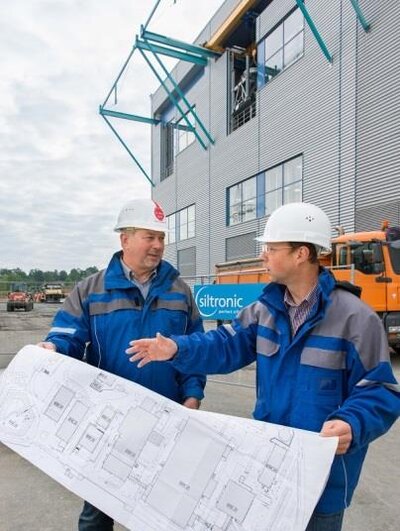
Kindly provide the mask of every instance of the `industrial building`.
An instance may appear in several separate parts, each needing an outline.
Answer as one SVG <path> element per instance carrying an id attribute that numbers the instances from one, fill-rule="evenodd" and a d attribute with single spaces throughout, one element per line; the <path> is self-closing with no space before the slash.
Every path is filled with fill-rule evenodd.
<path id="1" fill-rule="evenodd" d="M 365 0 L 226 0 L 191 46 L 144 32 L 140 47 L 158 58 L 165 48 L 174 48 L 179 61 L 173 71 L 160 77 L 160 87 L 151 97 L 152 163 L 153 198 L 162 204 L 168 216 L 169 229 L 165 257 L 179 268 L 183 276 L 212 275 L 216 263 L 257 256 L 259 248 L 254 238 L 260 234 L 270 213 L 284 202 L 303 201 L 316 203 L 328 213 L 334 225 L 341 225 L 346 231 L 378 229 L 384 218 L 394 225 L 400 225 L 400 68 L 400 3 L 396 0 L 373 2 Z"/>

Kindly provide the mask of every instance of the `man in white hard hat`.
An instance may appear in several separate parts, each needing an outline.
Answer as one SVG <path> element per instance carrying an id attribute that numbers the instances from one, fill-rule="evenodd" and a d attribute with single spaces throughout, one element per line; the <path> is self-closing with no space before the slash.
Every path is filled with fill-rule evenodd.
<path id="1" fill-rule="evenodd" d="M 349 504 L 356 486 L 369 443 L 387 431 L 400 414 L 400 388 L 392 372 L 385 332 L 378 316 L 352 293 L 336 283 L 332 274 L 319 266 L 318 253 L 323 249 L 330 250 L 331 225 L 326 214 L 314 204 L 294 203 L 281 206 L 268 219 L 264 233 L 259 239 L 263 244 L 262 259 L 271 279 L 258 300 L 241 311 L 231 325 L 225 325 L 214 331 L 187 337 L 176 337 L 134 341 L 126 351 L 140 367 L 151 361 L 173 359 L 172 365 L 181 371 L 194 370 L 207 374 L 230 372 L 257 361 L 257 399 L 254 412 L 255 419 L 318 432 L 323 436 L 337 436 L 339 443 L 327 485 L 308 524 L 307 531 L 337 531 L 341 529 L 344 510 Z"/>
<path id="2" fill-rule="evenodd" d="M 126 358 L 125 348 L 132 339 L 155 335 L 158 331 L 167 336 L 174 334 L 188 334 L 203 330 L 202 322 L 189 286 L 180 278 L 179 273 L 172 265 L 162 259 L 166 226 L 166 218 L 160 205 L 149 199 L 136 199 L 125 204 L 119 215 L 115 229 L 120 235 L 122 251 L 115 253 L 106 269 L 87 278 L 76 286 L 54 319 L 52 328 L 41 346 L 80 359 L 85 355 L 88 363 L 138 383 L 187 407 L 197 409 L 203 396 L 205 377 L 191 372 L 185 374 L 181 373 L 168 363 L 156 365 L 142 372 Z M 79 522 L 79 531 L 112 531 L 113 520 L 86 501 Z"/>

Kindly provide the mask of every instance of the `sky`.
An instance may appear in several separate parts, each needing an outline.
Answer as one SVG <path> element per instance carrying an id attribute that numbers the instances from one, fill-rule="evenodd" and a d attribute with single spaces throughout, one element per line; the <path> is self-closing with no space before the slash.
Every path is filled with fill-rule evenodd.
<path id="1" fill-rule="evenodd" d="M 129 157 L 98 113 L 99 105 L 103 103 L 130 51 L 141 24 L 145 23 L 156 2 L 152 0 L 14 0 L 7 4 L 6 14 L 0 21 L 0 268 L 20 268 L 28 273 L 31 269 L 54 270 L 92 267 L 105 268 L 113 252 L 119 249 L 118 236 L 113 230 L 118 212 L 126 200 L 138 197 L 150 197 L 151 186 Z M 152 31 L 189 42 L 194 40 L 224 0 L 162 0 L 148 27 Z M 124 104 L 124 111 L 150 117 L 150 93 L 155 91 L 157 83 L 140 55 L 136 53 L 119 85 L 118 105 Z M 150 174 L 150 126 L 118 120 L 113 122 Z M 107 108 L 113 108 L 114 101 L 112 97 Z"/>

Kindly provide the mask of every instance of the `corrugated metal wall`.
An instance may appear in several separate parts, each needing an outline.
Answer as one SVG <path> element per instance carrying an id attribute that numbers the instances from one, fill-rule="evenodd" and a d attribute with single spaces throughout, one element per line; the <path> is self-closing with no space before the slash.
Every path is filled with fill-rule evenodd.
<path id="1" fill-rule="evenodd" d="M 257 92 L 257 116 L 227 136 L 227 54 L 209 64 L 200 80 L 187 94 L 189 101 L 196 104 L 196 111 L 217 142 L 206 151 L 196 142 L 177 156 L 174 174 L 159 183 L 160 151 L 160 126 L 154 127 L 152 156 L 153 176 L 157 183 L 154 194 L 169 214 L 196 203 L 196 237 L 167 246 L 166 257 L 176 264 L 178 250 L 196 246 L 196 274 L 206 274 L 214 271 L 214 264 L 226 260 L 226 240 L 251 233 L 261 234 L 266 218 L 253 220 L 230 227 L 226 226 L 226 191 L 228 187 L 297 155 L 303 154 L 303 200 L 314 202 L 326 210 L 334 225 L 341 224 L 347 231 L 376 228 L 381 212 L 393 223 L 399 223 L 400 199 L 400 121 L 399 80 L 400 2 L 393 0 L 382 2 L 359 1 L 365 15 L 372 26 L 371 31 L 365 34 L 349 1 L 327 2 L 323 0 L 307 0 L 307 7 L 333 58 L 333 64 L 328 63 L 306 23 L 304 55 Z M 257 19 L 257 40 L 262 39 L 294 6 L 293 0 L 274 0 Z M 238 2 L 227 0 L 195 42 L 204 42 Z M 160 89 L 153 97 L 153 112 L 164 102 L 165 96 Z M 174 71 L 178 80 L 187 73 L 189 66 L 179 63 Z"/>
<path id="2" fill-rule="evenodd" d="M 400 91 L 400 2 L 393 0 L 382 2 L 368 2 L 364 0 L 362 4 L 366 16 L 371 25 L 370 34 L 364 34 L 358 29 L 357 80 L 357 141 L 356 152 L 357 164 L 356 187 L 356 229 L 364 228 L 366 219 L 371 215 L 371 224 L 381 221 L 375 217 L 381 210 L 382 214 L 392 212 L 387 217 L 394 223 L 399 223 L 398 211 L 400 203 Z"/>

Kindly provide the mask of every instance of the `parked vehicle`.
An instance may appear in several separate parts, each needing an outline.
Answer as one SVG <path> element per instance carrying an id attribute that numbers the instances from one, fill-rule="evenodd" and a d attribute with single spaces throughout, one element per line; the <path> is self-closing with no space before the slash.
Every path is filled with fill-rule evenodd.
<path id="1" fill-rule="evenodd" d="M 53 283 L 46 283 L 42 286 L 41 290 L 42 294 L 41 298 L 43 302 L 60 302 L 65 296 L 62 284 L 61 283 L 57 283 L 51 282 Z"/>
<path id="2" fill-rule="evenodd" d="M 361 298 L 374 309 L 381 318 L 386 331 L 390 346 L 400 353 L 400 227 L 389 227 L 385 221 L 381 230 L 375 231 L 341 234 L 332 240 L 332 252 L 322 257 L 322 265 L 329 267 L 337 280 L 342 281 L 348 281 L 362 288 Z M 216 264 L 216 284 L 267 283 L 269 278 L 259 258 L 252 258 Z"/>
<path id="3" fill-rule="evenodd" d="M 22 309 L 27 312 L 33 310 L 34 305 L 31 293 L 28 291 L 27 284 L 23 283 L 13 283 L 11 286 L 11 290 L 8 294 L 7 307 L 7 312 L 12 312 L 19 309 Z"/>

